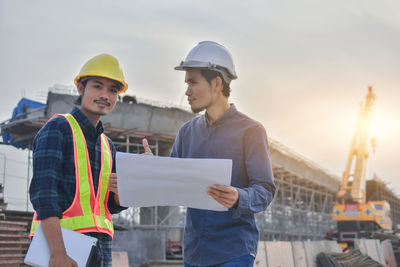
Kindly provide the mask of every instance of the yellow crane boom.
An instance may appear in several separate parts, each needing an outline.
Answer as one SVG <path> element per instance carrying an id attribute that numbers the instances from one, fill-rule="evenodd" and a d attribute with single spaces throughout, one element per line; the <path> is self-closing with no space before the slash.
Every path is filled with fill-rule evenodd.
<path id="1" fill-rule="evenodd" d="M 365 105 L 360 104 L 360 112 L 357 120 L 357 124 L 355 132 L 353 136 L 345 170 L 342 177 L 340 190 L 338 193 L 338 198 L 343 203 L 357 203 L 362 204 L 366 202 L 365 177 L 366 163 L 369 154 L 367 150 L 369 125 L 371 120 L 372 110 L 375 99 L 375 95 L 373 92 L 372 87 L 368 87 L 368 93 L 366 97 Z M 353 162 L 355 162 L 354 173 L 350 173 Z M 353 180 L 351 186 L 349 186 L 349 177 L 352 176 Z"/>
<path id="2" fill-rule="evenodd" d="M 368 87 L 368 92 L 365 103 L 361 104 L 356 126 L 346 164 L 346 168 L 343 174 L 338 195 L 338 201 L 333 208 L 332 219 L 337 222 L 337 239 L 340 245 L 344 248 L 353 243 L 355 238 L 369 238 L 373 237 L 374 233 L 385 230 L 390 230 L 392 227 L 392 222 L 390 218 L 390 207 L 389 203 L 383 200 L 379 201 L 370 201 L 366 202 L 366 165 L 369 154 L 368 149 L 368 135 L 369 129 L 375 97 L 372 87 Z M 371 142 L 373 150 L 375 147 L 375 142 Z"/>

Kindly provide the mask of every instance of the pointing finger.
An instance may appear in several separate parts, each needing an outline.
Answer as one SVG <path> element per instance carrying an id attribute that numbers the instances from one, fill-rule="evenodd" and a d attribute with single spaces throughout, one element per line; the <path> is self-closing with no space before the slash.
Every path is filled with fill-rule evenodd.
<path id="1" fill-rule="evenodd" d="M 153 154 L 149 146 L 148 142 L 146 138 L 143 138 L 142 140 L 142 144 L 144 148 L 145 152 L 144 154 L 147 155 L 153 155 Z"/>

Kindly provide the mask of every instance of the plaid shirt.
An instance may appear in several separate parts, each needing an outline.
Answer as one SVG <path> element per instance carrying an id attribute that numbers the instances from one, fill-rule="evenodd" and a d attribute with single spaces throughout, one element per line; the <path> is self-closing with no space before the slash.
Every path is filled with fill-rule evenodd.
<path id="1" fill-rule="evenodd" d="M 37 214 L 39 220 L 55 216 L 61 218 L 63 212 L 73 203 L 76 188 L 74 156 L 72 131 L 69 124 L 65 118 L 60 116 L 52 119 L 39 131 L 34 140 L 33 149 L 33 177 L 30 186 L 30 199 Z M 103 131 L 101 120 L 95 128 L 89 120 L 76 106 L 71 113 L 77 121 L 82 130 L 86 140 L 93 177 L 93 184 L 96 193 L 97 190 L 101 165 L 101 146 L 100 135 Z M 116 205 L 114 198 L 114 193 L 110 192 L 108 203 L 108 207 L 111 213 L 118 213 L 125 208 Z M 112 172 L 115 172 L 115 148 L 111 140 L 109 140 L 113 161 Z"/>
<path id="2" fill-rule="evenodd" d="M 74 199 L 76 188 L 75 166 L 74 157 L 72 132 L 69 124 L 65 118 L 60 116 L 52 119 L 39 131 L 34 140 L 33 149 L 33 176 L 30 187 L 30 199 L 37 214 L 38 221 L 55 215 L 61 219 L 63 211 L 70 207 Z M 89 120 L 78 108 L 74 108 L 71 113 L 77 121 L 85 136 L 93 177 L 93 183 L 95 192 L 97 192 L 99 177 L 101 166 L 101 145 L 100 136 L 103 131 L 101 120 L 95 128 Z M 102 267 L 111 266 L 111 255 L 112 239 L 108 234 L 100 233 L 85 233 L 98 239 L 97 251 L 95 249 L 95 257 L 97 257 Z M 117 213 L 126 208 L 117 205 L 114 200 L 114 192 L 109 192 L 108 208 L 111 213 Z M 112 172 L 116 173 L 115 162 L 115 155 L 116 151 L 112 141 L 108 138 L 113 159 Z"/>

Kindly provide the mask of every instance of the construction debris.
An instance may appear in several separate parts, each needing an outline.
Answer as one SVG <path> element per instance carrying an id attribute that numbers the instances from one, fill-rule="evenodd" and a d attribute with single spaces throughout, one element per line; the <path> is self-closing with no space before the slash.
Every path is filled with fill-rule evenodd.
<path id="1" fill-rule="evenodd" d="M 326 253 L 322 252 L 317 255 L 317 266 L 320 267 L 383 267 L 385 266 L 375 261 L 368 256 L 363 254 L 358 250 L 354 250 L 347 253 Z"/>

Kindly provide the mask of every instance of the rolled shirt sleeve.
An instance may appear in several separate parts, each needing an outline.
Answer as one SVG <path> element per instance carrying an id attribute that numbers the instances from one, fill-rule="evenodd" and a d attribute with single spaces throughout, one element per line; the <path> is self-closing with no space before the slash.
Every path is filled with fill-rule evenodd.
<path id="1" fill-rule="evenodd" d="M 37 135 L 34 140 L 33 151 L 33 176 L 29 190 L 31 203 L 37 214 L 39 220 L 55 216 L 61 218 L 63 210 L 59 205 L 59 194 L 58 192 L 59 184 L 67 181 L 62 181 L 61 166 L 64 159 L 63 152 L 65 138 L 61 128 L 59 126 L 59 120 L 55 119 L 46 124 L 43 128 Z"/>
<path id="2" fill-rule="evenodd" d="M 272 201 L 275 193 L 275 187 L 273 179 L 273 173 L 270 159 L 266 133 L 264 129 L 260 124 L 256 126 L 248 129 L 243 137 L 244 151 L 243 151 L 246 170 L 247 170 L 247 176 L 249 186 L 245 188 L 237 188 L 239 196 L 238 204 L 236 208 L 235 207 L 234 217 L 238 217 L 242 214 L 256 213 L 265 210 Z"/>

